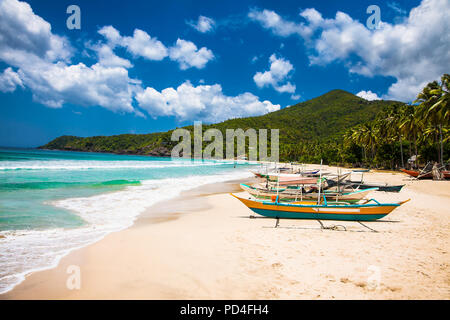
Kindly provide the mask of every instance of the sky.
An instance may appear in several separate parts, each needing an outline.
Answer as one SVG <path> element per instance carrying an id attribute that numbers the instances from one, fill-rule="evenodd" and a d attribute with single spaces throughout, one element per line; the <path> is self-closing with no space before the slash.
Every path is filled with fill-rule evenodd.
<path id="1" fill-rule="evenodd" d="M 61 135 L 86 136 L 157 132 L 192 124 L 195 120 L 212 123 L 232 118 L 266 114 L 318 96 L 334 89 L 343 89 L 368 100 L 385 99 L 411 102 L 424 85 L 450 71 L 450 0 L 406 0 L 384 1 L 373 0 L 255 1 L 196 1 L 36 0 L 30 1 L 0 0 L 0 146 L 37 147 Z M 380 22 L 368 9 L 372 5 L 379 6 Z M 77 11 L 68 10 L 69 5 L 77 5 L 80 11 L 79 20 L 75 19 Z"/>

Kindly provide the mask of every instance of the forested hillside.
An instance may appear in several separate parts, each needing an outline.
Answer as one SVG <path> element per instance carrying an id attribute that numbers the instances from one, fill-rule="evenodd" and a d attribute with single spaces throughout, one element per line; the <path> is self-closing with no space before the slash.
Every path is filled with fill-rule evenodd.
<path id="1" fill-rule="evenodd" d="M 344 133 L 351 127 L 373 120 L 381 110 L 397 102 L 380 100 L 374 101 L 368 101 L 342 90 L 333 90 L 321 96 L 262 116 L 231 119 L 217 124 L 203 125 L 203 131 L 212 128 L 217 128 L 225 135 L 225 129 L 276 129 L 280 129 L 280 161 L 291 161 L 316 162 L 323 158 L 325 162 L 338 162 L 342 160 L 338 150 L 343 141 Z M 113 136 L 78 137 L 72 136 L 63 136 L 58 138 L 39 148 L 51 149 L 129 154 L 135 154 L 169 156 L 171 148 L 177 143 L 170 140 L 172 131 L 167 132 L 144 134 L 125 134 Z M 193 126 L 184 127 L 192 132 Z"/>

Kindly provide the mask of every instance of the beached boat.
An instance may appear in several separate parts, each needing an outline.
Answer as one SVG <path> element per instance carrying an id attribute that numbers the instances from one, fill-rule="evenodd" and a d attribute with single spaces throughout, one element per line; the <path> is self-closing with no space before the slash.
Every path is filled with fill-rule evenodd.
<path id="1" fill-rule="evenodd" d="M 402 169 L 400 170 L 407 174 L 418 179 L 431 179 L 433 178 L 433 174 L 432 171 L 431 171 L 424 173 L 420 172 L 422 171 L 412 170 Z M 442 170 L 441 172 L 445 180 L 446 179 L 450 179 L 450 171 L 448 170 Z"/>
<path id="2" fill-rule="evenodd" d="M 269 174 L 267 177 L 268 181 L 275 183 L 282 186 L 285 185 L 294 185 L 315 184 L 319 183 L 317 178 L 305 177 L 302 176 L 297 174 Z"/>
<path id="3" fill-rule="evenodd" d="M 302 187 L 298 188 L 276 188 L 272 189 L 255 187 L 244 184 L 240 184 L 240 187 L 251 195 L 258 199 L 271 199 L 278 196 L 280 200 L 286 200 L 290 201 L 297 200 L 313 200 L 317 201 L 319 194 L 317 193 L 317 189 L 312 192 L 303 192 Z M 362 199 L 368 195 L 372 191 L 379 190 L 376 188 L 371 188 L 373 189 L 358 190 L 351 192 L 332 192 L 324 191 L 319 195 L 324 195 L 328 199 L 338 199 L 339 201 L 350 202 L 356 202 Z"/>
<path id="4" fill-rule="evenodd" d="M 380 203 L 376 200 L 372 199 L 364 204 L 341 204 L 336 202 L 328 204 L 325 198 L 324 203 L 318 204 L 299 202 L 260 201 L 242 198 L 232 194 L 231 195 L 239 200 L 250 209 L 254 212 L 265 217 L 277 218 L 300 219 L 313 219 L 336 220 L 363 221 L 371 221 L 381 219 L 398 207 L 409 200 L 396 203 Z"/>
<path id="5" fill-rule="evenodd" d="M 432 173 L 431 171 L 424 173 L 423 173 L 419 171 L 413 170 L 401 169 L 401 171 L 415 178 L 420 179 L 431 179 L 433 178 Z"/>
<path id="6" fill-rule="evenodd" d="M 320 169 L 316 169 L 312 170 L 308 170 L 298 171 L 296 173 L 301 175 L 304 176 L 310 176 L 318 174 L 320 171 Z"/>
<path id="7" fill-rule="evenodd" d="M 404 185 L 391 185 L 379 183 L 370 183 L 356 181 L 344 180 L 339 183 L 340 186 L 345 187 L 349 187 L 353 189 L 363 190 L 366 189 L 378 188 L 378 191 L 391 192 L 400 192 Z M 331 187 L 337 186 L 337 182 L 333 181 L 334 180 L 327 179 L 327 184 L 330 188 Z"/>
<path id="8" fill-rule="evenodd" d="M 256 177 L 260 178 L 273 179 L 277 179 L 275 178 L 271 178 L 269 177 L 274 177 L 278 175 L 292 176 L 301 177 L 319 177 L 320 173 L 320 170 L 316 170 L 301 172 L 292 173 L 288 173 L 285 171 L 280 172 L 279 170 L 272 172 L 267 172 L 263 173 L 263 172 L 252 171 L 250 170 Z M 322 175 L 329 174 L 327 173 L 322 173 Z"/>
<path id="9" fill-rule="evenodd" d="M 264 174 L 253 172 L 257 177 L 267 179 L 268 182 L 276 183 L 283 186 L 288 185 L 314 184 L 317 184 L 320 176 L 318 177 L 306 177 L 299 174 L 274 173 Z M 342 182 L 345 178 L 349 176 L 350 173 L 346 173 L 342 175 L 336 175 L 333 178 L 331 174 L 328 179 L 336 182 Z"/>
<path id="10" fill-rule="evenodd" d="M 350 184 L 352 188 L 362 190 L 376 188 L 378 188 L 378 191 L 389 192 L 400 192 L 404 185 L 390 185 L 378 183 L 362 183 L 364 184 L 358 183 L 353 183 L 351 182 Z"/>

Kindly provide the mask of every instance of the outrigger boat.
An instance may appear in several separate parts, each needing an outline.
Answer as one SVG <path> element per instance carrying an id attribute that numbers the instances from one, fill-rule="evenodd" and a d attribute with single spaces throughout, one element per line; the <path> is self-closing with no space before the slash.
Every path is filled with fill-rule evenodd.
<path id="1" fill-rule="evenodd" d="M 311 184 L 317 184 L 317 177 L 308 176 L 306 177 L 299 174 L 274 173 L 265 174 L 257 173 L 253 172 L 257 177 L 265 179 L 269 182 L 279 183 L 281 185 L 288 185 Z M 333 185 L 340 183 L 351 174 L 349 173 L 351 172 L 340 175 L 335 175 L 335 177 L 331 178 L 332 175 L 330 174 L 327 180 L 334 181 Z"/>
<path id="2" fill-rule="evenodd" d="M 420 171 L 413 170 L 401 169 L 401 171 L 415 178 L 420 179 L 431 179 L 433 178 L 432 173 L 431 171 L 425 173 L 421 173 Z"/>
<path id="3" fill-rule="evenodd" d="M 305 177 L 295 174 L 272 174 L 267 177 L 269 182 L 275 182 L 280 185 L 291 185 L 310 184 L 317 184 L 317 178 Z"/>
<path id="4" fill-rule="evenodd" d="M 310 202 L 297 202 L 285 203 L 279 202 L 278 198 L 274 201 L 260 201 L 242 198 L 232 194 L 231 195 L 239 200 L 250 209 L 254 212 L 265 217 L 276 218 L 301 219 L 345 220 L 352 221 L 371 221 L 383 218 L 395 209 L 409 200 L 396 203 L 380 203 L 373 198 L 364 204 L 348 204 L 336 202 L 328 204 L 325 196 L 322 204 L 313 204 Z"/>
<path id="5" fill-rule="evenodd" d="M 378 188 L 374 188 L 362 190 L 358 190 L 350 192 L 342 192 L 324 191 L 319 195 L 315 189 L 311 192 L 303 191 L 303 187 L 301 186 L 297 188 L 276 188 L 272 189 L 266 188 L 262 188 L 251 186 L 244 184 L 240 184 L 241 188 L 257 199 L 271 199 L 278 196 L 280 200 L 292 201 L 303 200 L 317 200 L 320 196 L 320 195 L 324 195 L 328 200 L 333 199 L 337 199 L 344 202 L 357 202 L 364 198 L 369 192 L 378 190 Z"/>
<path id="6" fill-rule="evenodd" d="M 415 178 L 420 179 L 431 179 L 433 178 L 433 174 L 432 171 L 427 172 L 423 173 L 420 171 L 413 170 L 401 169 L 401 171 Z M 450 179 L 450 171 L 448 170 L 442 170 L 441 172 L 445 180 L 446 179 Z"/>
<path id="7" fill-rule="evenodd" d="M 256 177 L 261 178 L 276 180 L 276 176 L 280 175 L 283 176 L 289 176 L 304 177 L 302 178 L 309 177 L 318 177 L 320 174 L 320 170 L 315 170 L 304 172 L 288 173 L 285 171 L 279 170 L 275 172 L 261 173 L 263 172 L 252 171 L 250 170 Z M 330 173 L 322 173 L 322 175 L 325 175 Z"/>
<path id="8" fill-rule="evenodd" d="M 367 189 L 378 188 L 378 191 L 391 192 L 400 192 L 404 185 L 392 185 L 377 183 L 369 183 L 353 181 L 345 180 L 341 182 L 340 181 L 340 185 L 344 187 L 348 187 L 359 190 L 363 190 Z M 337 182 L 334 181 L 329 179 L 326 179 L 329 188 L 330 187 L 337 186 Z"/>
<path id="9" fill-rule="evenodd" d="M 391 192 L 400 192 L 404 185 L 391 185 L 379 183 L 367 182 L 364 181 L 364 176 L 365 170 L 353 170 L 352 173 L 361 173 L 361 177 L 358 182 L 358 180 L 352 180 L 350 179 L 337 181 L 330 179 L 326 178 L 327 186 L 330 187 L 337 187 L 335 186 L 341 187 L 341 186 L 345 189 L 362 190 L 367 189 L 378 188 L 378 191 Z"/>

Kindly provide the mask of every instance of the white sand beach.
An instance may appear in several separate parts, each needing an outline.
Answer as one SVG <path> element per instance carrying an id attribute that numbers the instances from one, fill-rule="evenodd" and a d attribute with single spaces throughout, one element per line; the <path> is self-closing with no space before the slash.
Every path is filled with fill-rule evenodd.
<path id="1" fill-rule="evenodd" d="M 411 200 L 378 222 L 365 222 L 321 221 L 325 227 L 333 226 L 337 229 L 323 229 L 317 220 L 281 220 L 276 229 L 274 219 L 260 218 L 250 219 L 251 211 L 231 196 L 227 192 L 238 191 L 237 183 L 226 183 L 189 192 L 177 199 L 156 205 L 143 214 L 131 228 L 111 234 L 98 242 L 87 247 L 74 251 L 62 259 L 56 268 L 31 274 L 10 292 L 0 295 L 0 299 L 450 299 L 450 181 L 413 181 L 403 173 L 381 172 L 364 174 L 367 181 L 406 185 L 400 193 L 375 192 L 370 195 L 380 201 Z M 68 266 L 79 266 L 81 273 L 81 288 L 72 290 L 67 289 Z"/>

